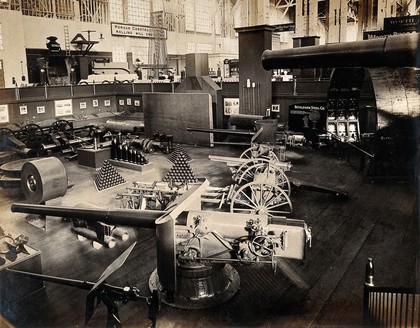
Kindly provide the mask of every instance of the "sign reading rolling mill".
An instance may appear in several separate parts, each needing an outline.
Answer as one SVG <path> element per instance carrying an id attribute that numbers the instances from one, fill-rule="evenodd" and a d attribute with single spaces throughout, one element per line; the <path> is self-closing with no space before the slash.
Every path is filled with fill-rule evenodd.
<path id="1" fill-rule="evenodd" d="M 166 39 L 167 37 L 167 31 L 163 28 L 134 25 L 115 23 L 111 23 L 111 31 L 112 35 L 119 36 L 129 36 L 134 37 L 145 38 Z"/>

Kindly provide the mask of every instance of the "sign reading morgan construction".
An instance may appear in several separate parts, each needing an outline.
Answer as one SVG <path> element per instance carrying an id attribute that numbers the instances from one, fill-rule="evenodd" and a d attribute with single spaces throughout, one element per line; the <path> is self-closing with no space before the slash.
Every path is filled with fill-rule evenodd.
<path id="1" fill-rule="evenodd" d="M 150 27 L 146 26 L 134 25 L 115 23 L 111 23 L 111 31 L 112 35 L 119 36 L 124 36 L 144 38 L 167 39 L 167 33 L 166 29 L 157 27 Z"/>

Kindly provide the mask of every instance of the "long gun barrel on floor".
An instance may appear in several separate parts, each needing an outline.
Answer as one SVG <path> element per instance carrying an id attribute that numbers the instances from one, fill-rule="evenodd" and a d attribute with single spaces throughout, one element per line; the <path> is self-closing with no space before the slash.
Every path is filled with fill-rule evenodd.
<path id="1" fill-rule="evenodd" d="M 417 67 L 420 63 L 417 54 L 420 43 L 420 33 L 410 33 L 408 34 L 394 35 L 384 38 L 360 41 L 341 43 L 337 43 L 280 50 L 265 50 L 262 55 L 262 64 L 265 70 L 283 68 L 310 68 L 327 67 L 331 68 L 336 67 Z"/>
<path id="2" fill-rule="evenodd" d="M 32 214 L 44 215 L 84 220 L 89 222 L 92 221 L 94 222 L 99 221 L 108 224 L 123 225 L 155 229 L 155 220 L 165 214 L 165 211 L 153 210 L 143 210 L 115 209 L 79 208 L 60 206 L 35 205 L 31 204 L 16 203 L 11 206 L 11 212 L 18 212 Z"/>

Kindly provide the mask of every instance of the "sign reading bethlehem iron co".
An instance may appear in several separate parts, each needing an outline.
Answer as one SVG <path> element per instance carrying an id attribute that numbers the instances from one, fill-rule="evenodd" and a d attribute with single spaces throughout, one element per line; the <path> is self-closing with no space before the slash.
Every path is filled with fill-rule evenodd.
<path id="1" fill-rule="evenodd" d="M 119 36 L 135 37 L 144 38 L 167 39 L 167 33 L 166 29 L 157 27 L 150 27 L 146 26 L 134 25 L 115 23 L 111 23 L 111 31 L 112 35 Z"/>

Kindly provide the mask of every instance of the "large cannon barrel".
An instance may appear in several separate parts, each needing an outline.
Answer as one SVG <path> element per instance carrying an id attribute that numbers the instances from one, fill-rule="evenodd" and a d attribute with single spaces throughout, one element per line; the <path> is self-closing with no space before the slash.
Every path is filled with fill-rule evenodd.
<path id="1" fill-rule="evenodd" d="M 310 68 L 327 67 L 331 68 L 338 67 L 415 67 L 419 65 L 417 57 L 417 53 L 419 46 L 420 33 L 411 33 L 407 34 L 394 35 L 383 38 L 369 40 L 341 43 L 337 43 L 280 50 L 265 50 L 262 55 L 262 64 L 265 70 L 283 68 Z"/>
<path id="2" fill-rule="evenodd" d="M 153 210 L 142 210 L 118 209 L 84 208 L 79 208 L 59 206 L 35 205 L 31 204 L 15 203 L 11 205 L 11 211 L 32 214 L 44 215 L 77 219 L 88 221 L 99 221 L 108 224 L 122 225 L 156 229 L 155 228 L 155 220 L 165 214 L 165 211 Z"/>

